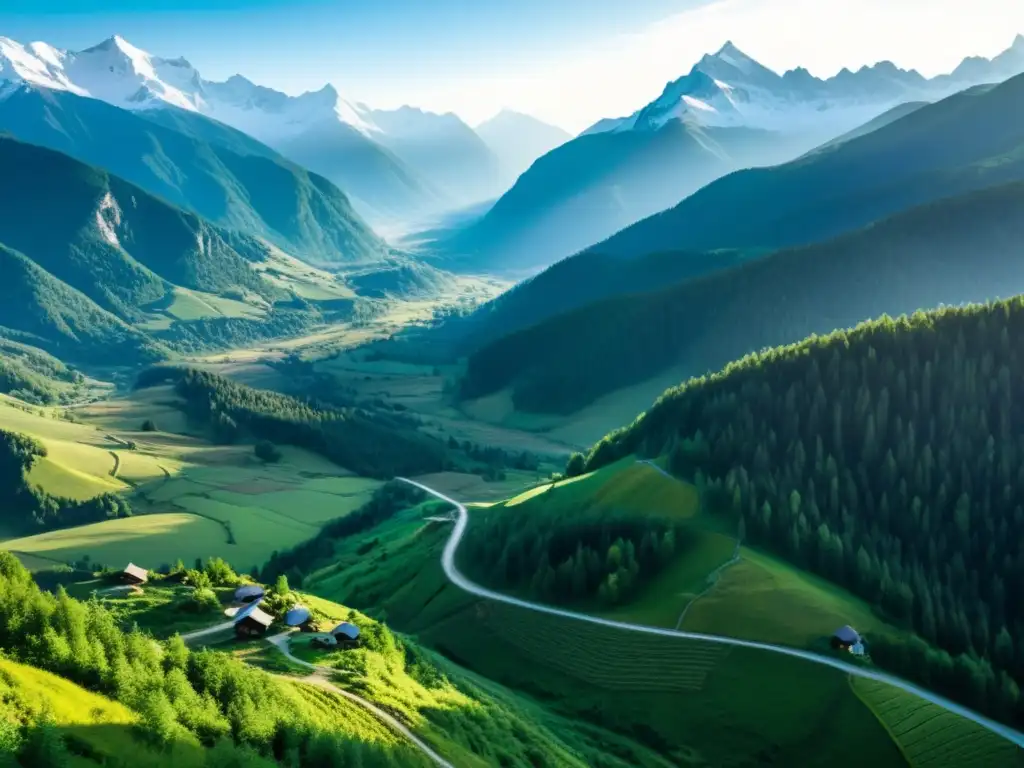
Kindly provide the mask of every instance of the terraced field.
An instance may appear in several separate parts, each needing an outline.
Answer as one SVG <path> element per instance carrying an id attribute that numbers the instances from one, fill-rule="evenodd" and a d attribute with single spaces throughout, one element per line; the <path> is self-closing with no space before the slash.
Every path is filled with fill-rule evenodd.
<path id="1" fill-rule="evenodd" d="M 912 768 L 983 768 L 1024 764 L 1024 755 L 1011 743 L 964 719 L 952 714 L 933 704 L 879 682 L 859 678 L 851 681 L 854 691 L 875 714 L 896 742 Z"/>
<path id="2" fill-rule="evenodd" d="M 628 632 L 598 625 L 567 621 L 558 617 L 518 609 L 488 601 L 477 608 L 487 625 L 531 658 L 554 665 L 565 672 L 602 688 L 619 689 L 626 687 L 634 691 L 700 691 L 708 675 L 729 652 L 726 646 L 695 642 L 665 642 L 665 638 Z"/>

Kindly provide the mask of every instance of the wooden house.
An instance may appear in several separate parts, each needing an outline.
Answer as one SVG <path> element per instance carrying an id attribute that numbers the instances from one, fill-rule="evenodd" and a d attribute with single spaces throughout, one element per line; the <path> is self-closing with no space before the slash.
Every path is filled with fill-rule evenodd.
<path id="1" fill-rule="evenodd" d="M 244 585 L 237 588 L 234 593 L 234 600 L 239 603 L 248 604 L 263 598 L 265 594 L 265 590 L 260 585 Z"/>
<path id="2" fill-rule="evenodd" d="M 286 613 L 284 621 L 285 625 L 289 627 L 296 628 L 303 632 L 309 632 L 314 630 L 314 624 L 310 610 L 304 606 L 296 605 Z"/>
<path id="3" fill-rule="evenodd" d="M 117 574 L 117 580 L 121 583 L 134 585 L 145 584 L 148 580 L 148 571 L 130 562 L 122 571 Z"/>
<path id="4" fill-rule="evenodd" d="M 259 608 L 258 602 L 254 602 L 236 614 L 234 622 L 235 633 L 239 637 L 256 637 L 263 636 L 273 623 L 274 617 Z"/>

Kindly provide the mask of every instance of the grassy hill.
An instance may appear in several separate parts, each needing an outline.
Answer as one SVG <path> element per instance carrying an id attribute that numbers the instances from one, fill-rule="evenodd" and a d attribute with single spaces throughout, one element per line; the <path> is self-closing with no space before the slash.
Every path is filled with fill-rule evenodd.
<path id="1" fill-rule="evenodd" d="M 127 753 L 135 764 L 147 766 L 304 766 L 359 763 L 366 766 L 427 766 L 425 758 L 352 704 L 329 692 L 253 669 L 226 654 L 209 651 L 191 652 L 178 637 L 160 644 L 137 630 L 123 631 L 108 610 L 97 602 L 80 603 L 61 591 L 57 596 L 42 592 L 11 554 L 0 553 L 0 592 L 3 604 L 0 644 L 6 658 L 0 663 L 3 735 L 0 751 L 5 759 L 33 766 L 120 764 Z M 25 631 L 28 618 L 36 631 Z"/>
<path id="2" fill-rule="evenodd" d="M 627 225 L 677 202 L 719 176 L 742 166 L 785 160 L 798 151 L 792 143 L 773 134 L 745 129 L 700 128 L 673 121 L 660 130 L 615 132 L 584 135 L 562 145 L 537 160 L 482 218 L 439 239 L 433 248 L 458 268 L 519 273 L 543 268 L 604 238 Z"/>
<path id="3" fill-rule="evenodd" d="M 1024 289 L 1024 274 L 1014 256 L 1024 214 L 1024 184 L 1014 183 L 921 206 L 825 243 L 784 251 L 657 292 L 616 297 L 570 312 L 495 341 L 469 357 L 463 388 L 464 397 L 473 398 L 510 387 L 515 406 L 523 411 L 572 412 L 604 394 L 644 380 L 676 366 L 694 375 L 715 369 L 750 352 L 843 327 L 886 313 L 894 316 L 924 308 L 1011 295 Z"/>
<path id="4" fill-rule="evenodd" d="M 776 167 L 741 171 L 712 183 L 670 209 L 638 223 L 591 249 L 595 252 L 630 257 L 655 251 L 779 247 L 808 243 L 848 231 L 895 212 L 939 198 L 1021 178 L 1020 148 L 1024 143 L 1020 107 L 1024 86 L 1024 75 L 995 86 L 979 86 L 923 107 L 858 138 L 847 140 Z"/>
<path id="5" fill-rule="evenodd" d="M 64 92 L 23 89 L 8 96 L 0 106 L 0 129 L 22 140 L 63 152 L 81 161 L 102 168 L 183 209 L 193 211 L 217 225 L 267 239 L 296 256 L 314 263 L 334 265 L 377 261 L 387 253 L 385 245 L 356 214 L 344 193 L 323 177 L 312 174 L 258 142 L 226 126 L 203 117 L 174 110 L 156 110 L 142 114 L 122 110 L 100 101 Z"/>
<path id="6" fill-rule="evenodd" d="M 429 503 L 399 512 L 369 528 L 326 542 L 302 560 L 304 590 L 363 609 L 414 636 L 455 662 L 530 697 L 574 721 L 575 731 L 604 735 L 606 752 L 615 741 L 643 745 L 673 765 L 742 765 L 770 760 L 782 764 L 818 765 L 868 759 L 879 765 L 957 765 L 941 756 L 962 741 L 975 744 L 977 760 L 995 765 L 1015 765 L 1015 748 L 958 718 L 916 744 L 921 753 L 931 749 L 934 762 L 905 762 L 900 745 L 843 674 L 778 657 L 652 636 L 638 636 L 534 613 L 470 597 L 448 583 L 440 567 L 440 555 L 451 526 L 426 519 L 444 511 L 443 505 Z M 633 513 L 639 519 L 665 512 L 694 523 L 704 517 L 694 508 L 695 490 L 646 466 L 626 461 L 587 477 L 536 489 L 496 506 L 472 505 L 470 534 L 488 513 L 530 520 L 542 515 L 554 521 L 585 506 Z M 786 591 L 803 597 L 775 606 L 781 611 L 831 609 L 812 631 L 828 633 L 837 615 L 860 601 L 805 574 L 793 574 L 801 588 Z M 716 531 L 708 526 L 706 543 L 669 569 L 679 588 L 685 585 L 685 571 L 703 575 L 720 564 L 714 554 L 729 557 L 713 544 Z M 655 616 L 650 603 L 660 599 L 662 616 L 671 613 L 663 604 L 682 599 L 664 583 L 652 583 L 650 591 L 612 615 Z M 934 715 L 914 699 L 902 714 Z M 893 696 L 887 687 L 876 700 Z M 793 645 L 804 641 L 791 635 Z"/>
<path id="7" fill-rule="evenodd" d="M 713 375 L 691 380 L 665 393 L 644 416 L 595 445 L 585 461 L 573 461 L 573 471 L 591 471 L 636 453 L 651 456 L 665 454 L 672 471 L 697 480 L 709 509 L 730 525 L 739 525 L 752 542 L 853 591 L 898 625 L 912 629 L 924 639 L 892 639 L 871 645 L 875 660 L 1007 722 L 1019 722 L 1020 659 L 1012 639 L 1020 627 L 1020 607 L 1004 586 L 1017 578 L 1020 561 L 1018 456 L 1020 452 L 1020 416 L 1011 391 L 1022 361 L 1011 341 L 1024 317 L 1024 301 L 1017 298 L 987 305 L 920 313 L 894 321 L 888 318 L 748 356 Z"/>

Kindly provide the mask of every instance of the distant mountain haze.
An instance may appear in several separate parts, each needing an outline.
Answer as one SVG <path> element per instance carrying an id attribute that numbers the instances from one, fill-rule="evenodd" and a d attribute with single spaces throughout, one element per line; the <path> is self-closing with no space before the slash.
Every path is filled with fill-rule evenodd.
<path id="1" fill-rule="evenodd" d="M 476 132 L 491 149 L 498 159 L 502 179 L 508 187 L 539 158 L 573 138 L 571 134 L 557 127 L 516 111 L 506 109 L 475 127 Z"/>
<path id="2" fill-rule="evenodd" d="M 602 240 L 630 224 L 675 204 L 716 178 L 742 168 L 771 165 L 790 159 L 867 123 L 907 102 L 933 101 L 980 82 L 995 82 L 1024 70 L 1024 38 L 1018 37 L 1011 48 L 994 59 L 966 63 L 951 74 L 930 80 L 885 62 L 822 80 L 799 68 L 779 76 L 728 44 L 714 54 L 704 56 L 687 75 L 668 84 L 659 98 L 626 117 L 602 120 L 581 135 L 540 158 L 482 219 L 437 237 L 432 249 L 458 269 L 529 273 Z"/>

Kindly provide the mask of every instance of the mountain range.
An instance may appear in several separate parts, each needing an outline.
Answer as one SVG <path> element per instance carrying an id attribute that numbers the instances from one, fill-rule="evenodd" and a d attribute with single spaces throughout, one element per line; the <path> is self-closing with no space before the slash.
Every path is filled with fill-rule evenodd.
<path id="1" fill-rule="evenodd" d="M 475 130 L 499 159 L 499 172 L 504 188 L 511 187 L 519 176 L 531 166 L 534 161 L 572 139 L 572 135 L 563 130 L 520 112 L 505 109 L 477 126 Z"/>
<path id="2" fill-rule="evenodd" d="M 713 180 L 741 168 L 776 164 L 799 155 L 908 102 L 933 101 L 978 83 L 997 82 L 1024 70 L 1024 37 L 1019 35 L 1008 50 L 991 60 L 969 58 L 951 74 L 929 79 L 886 62 L 852 72 L 847 69 L 824 81 L 799 68 L 780 75 L 763 66 L 730 43 L 703 58 L 685 76 L 668 84 L 660 96 L 628 117 L 602 120 L 573 140 L 542 157 L 481 218 L 436 237 L 431 250 L 460 268 L 531 272 L 604 239 L 627 226 L 677 203 Z"/>
<path id="3" fill-rule="evenodd" d="M 500 194 L 502 161 L 480 137 L 453 113 L 440 115 L 406 107 L 395 110 L 377 110 L 345 100 L 332 85 L 294 97 L 254 83 L 239 74 L 223 82 L 207 81 L 185 58 L 163 59 L 141 50 L 117 35 L 84 51 L 66 51 L 39 41 L 25 45 L 0 36 L 0 83 L 8 82 L 1 94 L 19 85 L 51 92 L 58 91 L 99 100 L 135 113 L 181 111 L 211 118 L 270 146 L 291 160 L 331 180 L 349 194 L 360 213 L 376 222 L 406 221 Z"/>

